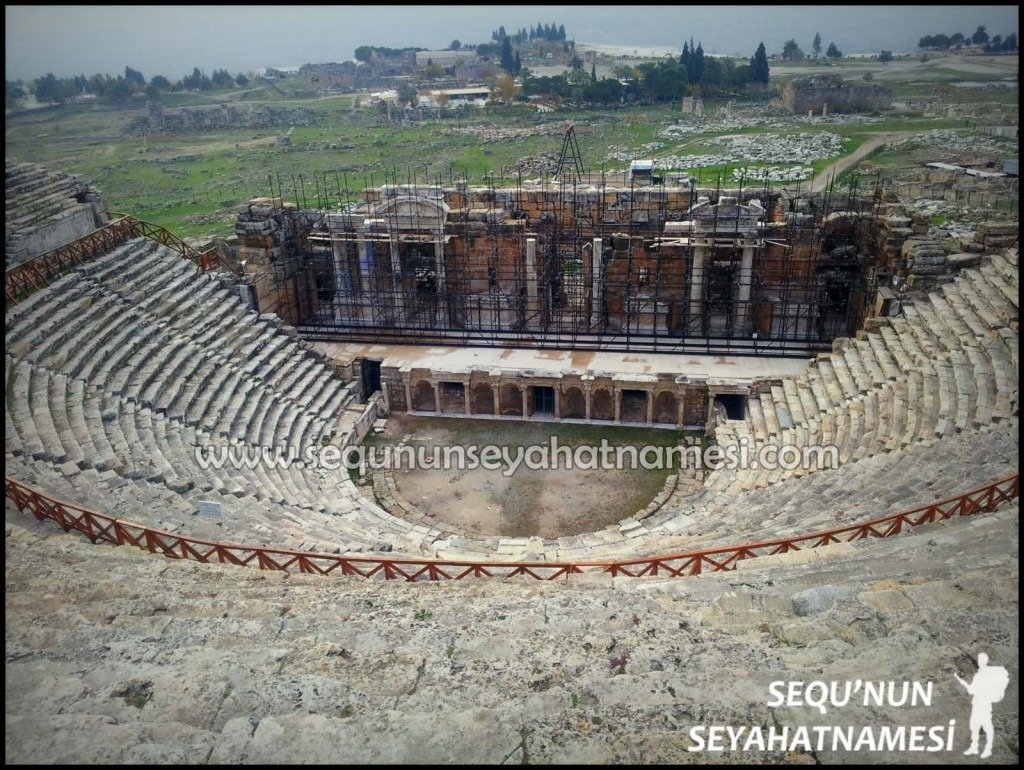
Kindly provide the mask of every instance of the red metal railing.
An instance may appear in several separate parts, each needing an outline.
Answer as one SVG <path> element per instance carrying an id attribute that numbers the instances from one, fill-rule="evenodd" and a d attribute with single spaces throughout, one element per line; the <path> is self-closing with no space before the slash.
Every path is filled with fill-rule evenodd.
<path id="1" fill-rule="evenodd" d="M 845 527 L 779 539 L 681 553 L 609 562 L 525 562 L 459 561 L 324 554 L 258 546 L 219 543 L 174 534 L 115 518 L 51 496 L 42 490 L 6 476 L 5 495 L 22 510 L 29 509 L 38 520 L 52 519 L 66 531 L 81 531 L 90 541 L 133 546 L 173 558 L 325 575 L 335 573 L 411 581 L 458 579 L 469 577 L 507 577 L 526 576 L 545 581 L 589 572 L 632 577 L 665 575 L 675 577 L 734 569 L 739 561 L 846 542 L 893 536 L 918 526 L 957 516 L 966 516 L 992 511 L 1001 503 L 1016 498 L 1020 492 L 1018 473 L 949 498 Z"/>
<path id="2" fill-rule="evenodd" d="M 8 309 L 77 266 L 103 254 L 133 238 L 144 237 L 167 246 L 198 265 L 204 272 L 222 261 L 219 249 L 212 248 L 200 253 L 165 228 L 135 218 L 129 215 L 120 215 L 117 219 L 86 236 L 13 267 L 5 272 L 5 294 Z"/>

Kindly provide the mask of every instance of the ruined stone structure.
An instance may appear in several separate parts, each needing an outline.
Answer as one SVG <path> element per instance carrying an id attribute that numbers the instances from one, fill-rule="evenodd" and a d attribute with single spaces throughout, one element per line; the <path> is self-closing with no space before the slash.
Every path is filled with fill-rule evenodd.
<path id="1" fill-rule="evenodd" d="M 130 134 L 155 133 L 185 133 L 232 128 L 263 128 L 287 126 L 315 126 L 315 115 L 305 108 L 292 108 L 269 104 L 225 104 L 213 106 L 186 107 L 174 110 L 166 110 L 160 102 L 149 101 L 147 115 L 135 118 L 126 125 L 125 131 Z"/>
<path id="2" fill-rule="evenodd" d="M 854 333 L 874 300 L 874 268 L 879 266 L 877 197 L 849 195 L 792 200 L 766 188 L 725 191 L 659 184 L 642 186 L 524 184 L 513 188 L 474 188 L 458 183 L 451 186 L 392 184 L 366 190 L 362 200 L 337 209 L 299 211 L 280 204 L 256 218 L 243 213 L 237 229 L 240 251 L 260 276 L 259 303 L 324 339 L 450 340 L 454 343 L 515 344 L 574 348 L 781 353 L 819 350 L 837 336 Z M 309 186 L 324 190 L 327 179 Z"/>
<path id="3" fill-rule="evenodd" d="M 10 267 L 87 235 L 108 221 L 106 206 L 99 192 L 78 176 L 51 172 L 38 165 L 7 159 L 5 166 L 5 264 Z"/>
<path id="4" fill-rule="evenodd" d="M 783 106 L 790 111 L 799 114 L 812 113 L 818 115 L 838 113 L 883 110 L 891 106 L 894 92 L 885 87 L 872 84 L 855 84 L 844 81 L 841 77 L 833 75 L 823 75 L 810 78 L 801 78 L 790 81 L 784 88 L 782 98 Z"/>
<path id="5" fill-rule="evenodd" d="M 748 557 L 755 544 L 850 525 L 1010 479 L 1019 466 L 1019 260 L 997 225 L 978 230 L 979 252 L 945 258 L 949 279 L 911 293 L 846 336 L 841 325 L 826 328 L 830 348 L 787 372 L 764 370 L 749 382 L 656 372 L 626 377 L 596 365 L 556 370 L 381 368 L 381 393 L 358 402 L 372 366 L 335 366 L 282 318 L 348 311 L 376 336 L 409 319 L 469 319 L 463 298 L 491 295 L 489 280 L 451 256 L 459 239 L 516 268 L 495 278 L 549 327 L 573 318 L 608 327 L 732 329 L 771 329 L 776 317 L 755 304 L 762 283 L 790 292 L 812 285 L 842 302 L 845 276 L 862 270 L 915 281 L 934 260 L 916 222 L 893 204 L 778 198 L 759 192 L 698 191 L 663 200 L 657 187 L 633 196 L 627 212 L 607 206 L 612 232 L 595 232 L 573 204 L 548 221 L 560 192 L 498 202 L 491 190 L 370 189 L 359 207 L 302 209 L 271 196 L 240 208 L 233 256 L 244 264 L 245 282 L 205 271 L 158 242 L 136 237 L 76 265 L 5 310 L 5 456 L 9 500 L 28 507 L 15 485 L 32 485 L 35 498 L 70 501 L 116 517 L 104 533 L 155 553 L 93 544 L 7 506 L 7 760 L 11 761 L 333 762 L 339 754 L 368 761 L 692 761 L 685 729 L 709 709 L 731 724 L 805 725 L 805 710 L 766 708 L 766 665 L 773 680 L 949 680 L 950 668 L 967 674 L 983 649 L 1017 681 L 1017 505 L 936 525 L 907 524 L 910 534 Z M 563 537 L 477 537 L 379 505 L 346 473 L 323 472 L 303 463 L 212 466 L 198 461 L 200 448 L 307 449 L 356 442 L 388 401 L 391 408 L 454 415 L 705 427 L 717 446 L 837 446 L 838 467 L 723 467 L 668 484 L 653 504 L 604 529 Z M 389 572 L 296 574 L 315 554 L 412 561 L 439 558 L 468 576 L 442 585 L 382 578 Z M 675 578 L 663 566 L 626 579 L 601 571 L 604 563 L 719 548 L 734 554 L 723 572 Z M 1016 760 L 1018 704 L 1012 694 L 997 710 L 997 761 Z M 550 569 L 552 561 L 584 566 L 566 579 L 533 583 L 482 577 L 503 568 Z M 278 557 L 292 575 L 245 568 L 238 543 L 286 549 Z M 955 688 L 943 697 L 940 724 L 970 711 L 969 697 Z M 552 302 L 551 254 L 580 259 L 574 272 L 558 271 L 562 301 Z M 346 278 L 379 299 L 379 307 L 337 300 Z M 835 720 L 874 724 L 878 711 L 852 702 Z M 807 755 L 742 750 L 732 760 L 787 762 Z M 634 213 L 670 209 L 650 232 L 630 228 Z M 154 531 L 197 538 L 189 552 L 163 545 Z M 856 752 L 824 749 L 812 758 L 839 763 L 863 760 Z M 621 264 L 618 293 L 592 286 Z M 663 277 L 674 297 L 638 293 Z M 966 737 L 953 749 L 935 757 L 959 763 Z M 433 289 L 479 281 L 460 295 Z M 156 539 L 130 538 L 136 521 Z M 970 497 L 952 513 L 975 513 Z"/>

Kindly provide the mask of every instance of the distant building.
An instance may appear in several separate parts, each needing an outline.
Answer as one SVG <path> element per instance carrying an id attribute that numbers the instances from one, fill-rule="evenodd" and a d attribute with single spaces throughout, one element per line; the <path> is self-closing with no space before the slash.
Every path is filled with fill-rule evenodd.
<path id="1" fill-rule="evenodd" d="M 654 159 L 641 159 L 639 160 L 633 160 L 630 164 L 630 179 L 637 184 L 649 184 L 653 181 L 654 163 Z"/>
<path id="2" fill-rule="evenodd" d="M 420 70 L 427 66 L 428 62 L 447 69 L 462 64 L 475 62 L 478 58 L 474 50 L 470 49 L 463 50 L 420 51 L 415 52 L 415 67 Z"/>
<path id="3" fill-rule="evenodd" d="M 486 85 L 428 90 L 420 93 L 418 97 L 419 106 L 430 107 L 440 107 L 442 93 L 447 100 L 447 107 L 474 106 L 484 106 L 491 97 L 491 88 Z"/>
<path id="4" fill-rule="evenodd" d="M 800 114 L 811 113 L 818 115 L 888 109 L 892 104 L 893 92 L 886 87 L 870 84 L 852 84 L 835 75 L 824 75 L 811 78 L 802 78 L 791 81 L 784 88 L 782 98 L 783 107 L 792 112 Z"/>

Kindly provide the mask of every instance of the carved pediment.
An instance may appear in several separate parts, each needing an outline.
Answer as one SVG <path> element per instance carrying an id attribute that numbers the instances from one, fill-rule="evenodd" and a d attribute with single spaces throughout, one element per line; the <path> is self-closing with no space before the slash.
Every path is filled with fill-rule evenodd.
<path id="1" fill-rule="evenodd" d="M 389 223 L 389 227 L 401 230 L 419 230 L 435 232 L 443 229 L 450 209 L 441 199 L 418 196 L 397 196 L 386 200 L 376 208 L 375 217 Z"/>

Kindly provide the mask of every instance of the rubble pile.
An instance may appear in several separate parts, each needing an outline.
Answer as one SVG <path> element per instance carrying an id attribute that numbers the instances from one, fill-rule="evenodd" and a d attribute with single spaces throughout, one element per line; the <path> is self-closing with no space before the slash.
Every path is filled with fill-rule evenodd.
<path id="1" fill-rule="evenodd" d="M 226 104 L 211 106 L 186 107 L 176 110 L 164 110 L 162 104 L 150 101 L 147 114 L 133 119 L 125 126 L 125 132 L 132 135 L 139 135 L 149 132 L 172 133 L 187 133 L 232 128 L 265 128 L 287 126 L 299 126 L 308 127 L 317 124 L 313 111 L 303 108 L 293 108 L 269 104 Z"/>
<path id="2" fill-rule="evenodd" d="M 515 139 L 520 139 L 538 136 L 547 136 L 564 133 L 564 127 L 560 124 L 551 123 L 521 128 L 500 128 L 492 124 L 480 124 L 450 128 L 442 132 L 444 136 L 467 136 L 475 138 L 486 144 Z"/>
<path id="3" fill-rule="evenodd" d="M 1016 153 L 1019 144 L 1011 139 L 956 129 L 935 129 L 924 133 L 898 140 L 887 145 L 888 150 L 904 150 L 925 147 L 934 147 L 948 150 L 978 153 L 985 152 L 1002 156 L 1008 153 Z"/>
<path id="4" fill-rule="evenodd" d="M 502 176 L 510 176 L 521 174 L 533 176 L 538 175 L 546 177 L 554 173 L 558 165 L 558 155 L 552 152 L 542 152 L 537 154 L 524 157 L 509 165 L 502 166 L 500 172 Z"/>

